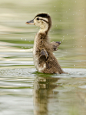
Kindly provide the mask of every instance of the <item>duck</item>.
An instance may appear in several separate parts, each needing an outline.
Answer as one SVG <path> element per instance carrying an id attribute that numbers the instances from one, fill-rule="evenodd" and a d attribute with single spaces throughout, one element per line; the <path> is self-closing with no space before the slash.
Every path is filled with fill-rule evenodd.
<path id="1" fill-rule="evenodd" d="M 62 43 L 60 42 L 50 42 L 48 35 L 50 29 L 52 25 L 52 21 L 50 15 L 46 13 L 39 13 L 41 14 L 37 14 L 32 20 L 26 22 L 26 24 L 29 24 L 34 25 L 40 27 L 40 28 L 36 35 L 35 36 L 34 42 L 33 53 L 33 57 L 35 68 L 36 68 L 38 72 L 45 73 L 53 74 L 55 73 L 60 74 L 64 73 L 64 72 L 61 67 L 53 53 L 53 51 L 57 51 L 59 46 Z"/>

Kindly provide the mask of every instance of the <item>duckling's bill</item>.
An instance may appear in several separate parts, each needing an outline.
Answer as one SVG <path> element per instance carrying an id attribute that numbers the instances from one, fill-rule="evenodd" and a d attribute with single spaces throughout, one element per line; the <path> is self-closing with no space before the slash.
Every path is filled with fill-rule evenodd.
<path id="1" fill-rule="evenodd" d="M 26 24 L 29 24 L 34 25 L 34 18 L 33 20 L 27 21 Z"/>

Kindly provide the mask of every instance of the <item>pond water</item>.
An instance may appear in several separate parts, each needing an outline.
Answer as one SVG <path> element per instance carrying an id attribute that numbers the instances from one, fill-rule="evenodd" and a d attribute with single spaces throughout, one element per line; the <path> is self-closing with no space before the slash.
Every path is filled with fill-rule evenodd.
<path id="1" fill-rule="evenodd" d="M 36 0 L 31 0 L 30 2 L 27 0 L 22 1 L 18 0 L 13 1 L 11 0 L 4 0 L 0 2 L 0 115 L 57 115 L 86 115 L 86 25 L 86 8 L 85 4 L 86 4 L 85 0 L 71 0 L 73 1 L 65 0 L 65 2 L 62 0 L 42 0 L 44 1 Z M 53 25 L 49 34 L 51 41 L 61 41 L 61 45 L 59 47 L 58 51 L 54 52 L 54 54 L 58 60 L 61 66 L 65 72 L 68 72 L 68 74 L 46 74 L 38 73 L 34 67 L 32 51 L 33 51 L 34 36 L 39 29 L 34 26 L 29 26 L 25 25 L 25 22 L 33 19 L 35 15 L 40 12 L 46 12 L 50 14 L 52 18 Z"/>
<path id="2" fill-rule="evenodd" d="M 73 69 L 67 68 L 63 70 L 69 72 L 68 74 L 63 74 L 59 75 L 55 74 L 49 75 L 51 74 L 44 74 L 36 72 L 36 69 L 33 67 L 28 66 L 30 67 L 18 68 L 14 68 L 16 67 L 10 68 L 12 67 L 6 68 L 1 68 L 0 71 L 0 115 L 16 115 L 14 114 L 23 115 L 67 115 L 85 115 L 86 113 L 86 70 L 84 69 Z"/>

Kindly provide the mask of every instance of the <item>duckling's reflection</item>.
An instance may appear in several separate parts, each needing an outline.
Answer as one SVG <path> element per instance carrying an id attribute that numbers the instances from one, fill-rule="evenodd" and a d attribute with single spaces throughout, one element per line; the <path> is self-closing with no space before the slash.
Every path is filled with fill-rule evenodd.
<path id="1" fill-rule="evenodd" d="M 57 87 L 57 86 L 59 86 L 54 83 L 56 82 L 60 79 L 59 78 L 47 77 L 43 77 L 40 75 L 36 77 L 34 84 L 34 115 L 48 115 L 48 103 L 50 98 L 52 98 L 53 90 L 53 89 Z"/>

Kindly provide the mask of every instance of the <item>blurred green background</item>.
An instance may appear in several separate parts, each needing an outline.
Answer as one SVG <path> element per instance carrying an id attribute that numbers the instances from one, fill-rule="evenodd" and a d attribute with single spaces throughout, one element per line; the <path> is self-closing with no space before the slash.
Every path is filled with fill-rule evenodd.
<path id="1" fill-rule="evenodd" d="M 28 50 L 26 49 L 29 49 L 33 47 L 34 39 L 34 37 L 37 32 L 39 28 L 35 27 L 37 26 L 30 25 L 26 25 L 25 22 L 30 20 L 33 19 L 36 14 L 44 12 L 47 13 L 49 13 L 52 19 L 52 23 L 53 23 L 52 27 L 49 33 L 49 34 L 51 41 L 61 41 L 62 43 L 60 46 L 58 51 L 56 52 L 55 53 L 56 57 L 58 58 L 60 62 L 62 67 L 85 68 L 86 68 L 86 0 L 70 0 L 72 1 L 66 0 L 30 0 L 32 1 L 28 0 L 1 0 L 0 3 L 0 54 L 1 66 L 3 66 L 8 60 L 10 64 L 13 61 L 33 61 L 32 56 L 32 51 Z M 21 54 L 20 52 L 21 49 Z M 25 54 L 24 52 L 25 50 Z"/>
<path id="2" fill-rule="evenodd" d="M 86 69 L 82 69 L 86 67 L 86 0 L 0 0 L 0 115 L 86 115 Z M 49 33 L 50 39 L 52 41 L 62 41 L 58 51 L 54 52 L 54 54 L 58 60 L 61 66 L 64 71 L 70 74 L 56 74 L 54 75 L 38 73 L 34 67 L 33 58 L 32 52 L 33 48 L 35 34 L 38 32 L 39 28 L 33 25 L 25 25 L 26 21 L 33 19 L 35 15 L 43 12 L 47 13 L 51 16 L 53 25 Z"/>

